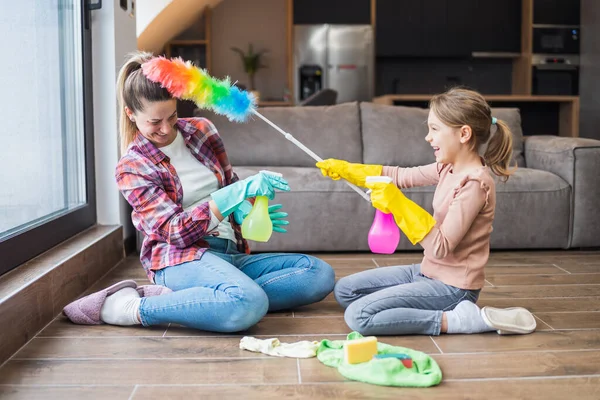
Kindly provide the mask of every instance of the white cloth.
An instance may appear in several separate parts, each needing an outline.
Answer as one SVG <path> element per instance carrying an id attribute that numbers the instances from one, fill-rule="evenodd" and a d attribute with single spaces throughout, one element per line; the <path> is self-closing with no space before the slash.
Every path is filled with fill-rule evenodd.
<path id="1" fill-rule="evenodd" d="M 257 339 L 253 337 L 246 336 L 241 339 L 240 344 L 240 349 L 242 349 L 274 356 L 296 358 L 310 358 L 315 357 L 318 348 L 321 342 L 316 341 L 302 341 L 291 343 L 281 343 L 277 338 L 263 339 Z"/>
<path id="2" fill-rule="evenodd" d="M 182 207 L 187 211 L 201 204 L 209 201 L 212 193 L 219 190 L 218 181 L 216 177 L 212 171 L 194 157 L 186 145 L 182 134 L 178 131 L 175 140 L 170 144 L 159 149 L 169 157 L 171 165 L 173 166 L 181 182 L 183 193 Z M 235 242 L 236 240 L 234 231 L 227 219 L 218 223 L 218 220 L 211 211 L 211 223 L 209 226 L 209 232 L 216 230 L 219 238 L 228 239 Z"/>

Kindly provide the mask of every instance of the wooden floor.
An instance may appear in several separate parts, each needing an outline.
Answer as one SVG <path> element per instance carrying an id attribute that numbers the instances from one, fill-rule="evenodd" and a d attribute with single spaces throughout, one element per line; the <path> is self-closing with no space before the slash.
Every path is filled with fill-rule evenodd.
<path id="1" fill-rule="evenodd" d="M 492 254 L 487 270 L 487 281 L 478 304 L 502 307 L 525 306 L 537 317 L 538 331 L 532 335 L 506 337 L 495 334 L 389 337 L 379 337 L 379 341 L 423 351 L 433 356 L 443 370 L 444 378 L 439 386 L 426 389 L 389 388 L 347 381 L 334 369 L 325 366 L 316 359 L 277 358 L 238 349 L 241 336 L 278 337 L 283 343 L 304 340 L 343 339 L 348 332 L 341 310 L 330 295 L 325 301 L 290 312 L 270 314 L 249 331 L 234 335 L 222 335 L 172 326 L 153 327 L 76 326 L 59 316 L 0 368 L 0 399 L 161 399 L 279 399 L 285 397 L 315 399 L 510 399 L 600 399 L 600 252 L 561 252 L 497 252 Z M 339 254 L 319 255 L 335 268 L 337 277 L 372 268 L 418 262 L 420 254 L 401 253 L 392 256 Z M 147 283 L 138 261 L 130 257 L 90 290 L 96 290 L 125 278 L 134 278 L 141 284 Z"/>

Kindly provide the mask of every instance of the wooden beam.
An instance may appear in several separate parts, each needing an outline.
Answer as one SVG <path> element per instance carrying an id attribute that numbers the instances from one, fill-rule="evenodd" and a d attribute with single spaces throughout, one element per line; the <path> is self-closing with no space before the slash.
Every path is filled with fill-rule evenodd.
<path id="1" fill-rule="evenodd" d="M 521 43 L 521 55 L 513 63 L 512 88 L 512 94 L 528 95 L 532 93 L 532 68 L 531 64 L 532 54 L 533 26 L 533 0 L 522 0 Z"/>
<path id="2" fill-rule="evenodd" d="M 572 102 L 566 102 L 560 103 L 559 110 L 559 135 L 569 137 L 579 137 L 579 124 L 580 106 L 580 102 L 579 97 L 575 97 Z"/>

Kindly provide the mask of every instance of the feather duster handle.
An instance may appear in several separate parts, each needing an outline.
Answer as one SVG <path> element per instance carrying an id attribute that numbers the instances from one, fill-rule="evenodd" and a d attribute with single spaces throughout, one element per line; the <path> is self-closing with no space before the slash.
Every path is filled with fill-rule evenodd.
<path id="1" fill-rule="evenodd" d="M 195 66 L 190 61 L 186 62 L 179 58 L 168 59 L 163 57 L 156 57 L 142 64 L 142 71 L 149 80 L 160 83 L 162 87 L 166 88 L 173 97 L 193 101 L 201 108 L 212 109 L 215 113 L 224 115 L 232 121 L 243 122 L 256 108 L 256 100 L 253 94 L 241 90 L 235 86 L 231 85 L 229 78 L 221 80 L 210 77 L 206 71 Z"/>

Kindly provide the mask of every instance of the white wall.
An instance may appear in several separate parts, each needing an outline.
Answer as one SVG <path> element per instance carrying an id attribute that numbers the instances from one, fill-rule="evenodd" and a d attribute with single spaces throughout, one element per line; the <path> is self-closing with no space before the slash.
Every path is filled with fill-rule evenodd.
<path id="1" fill-rule="evenodd" d="M 136 12 L 136 22 L 137 20 L 136 36 L 139 36 L 153 19 L 170 3 L 174 0 L 137 0 L 135 4 Z"/>
<path id="2" fill-rule="evenodd" d="M 92 13 L 93 73 L 95 154 L 96 162 L 96 191 L 98 224 L 115 225 L 120 224 L 124 226 L 124 236 L 129 237 L 135 232 L 131 224 L 129 207 L 118 191 L 114 176 L 114 171 L 119 158 L 118 123 L 115 84 L 118 71 L 124 60 L 126 54 L 137 49 L 136 38 L 136 19 L 129 17 L 128 12 L 121 9 L 118 0 L 103 2 L 103 8 Z"/>
<path id="3" fill-rule="evenodd" d="M 238 54 L 229 49 L 233 46 L 247 51 L 248 43 L 252 43 L 255 50 L 266 49 L 270 51 L 263 61 L 269 68 L 259 70 L 255 77 L 256 86 L 263 99 L 274 98 L 282 99 L 287 83 L 287 42 L 286 38 L 287 10 L 287 2 L 283 0 L 224 0 L 213 9 L 211 38 L 212 52 L 212 63 L 211 74 L 220 78 L 230 76 L 232 81 L 236 81 L 248 85 L 248 80 Z"/>

